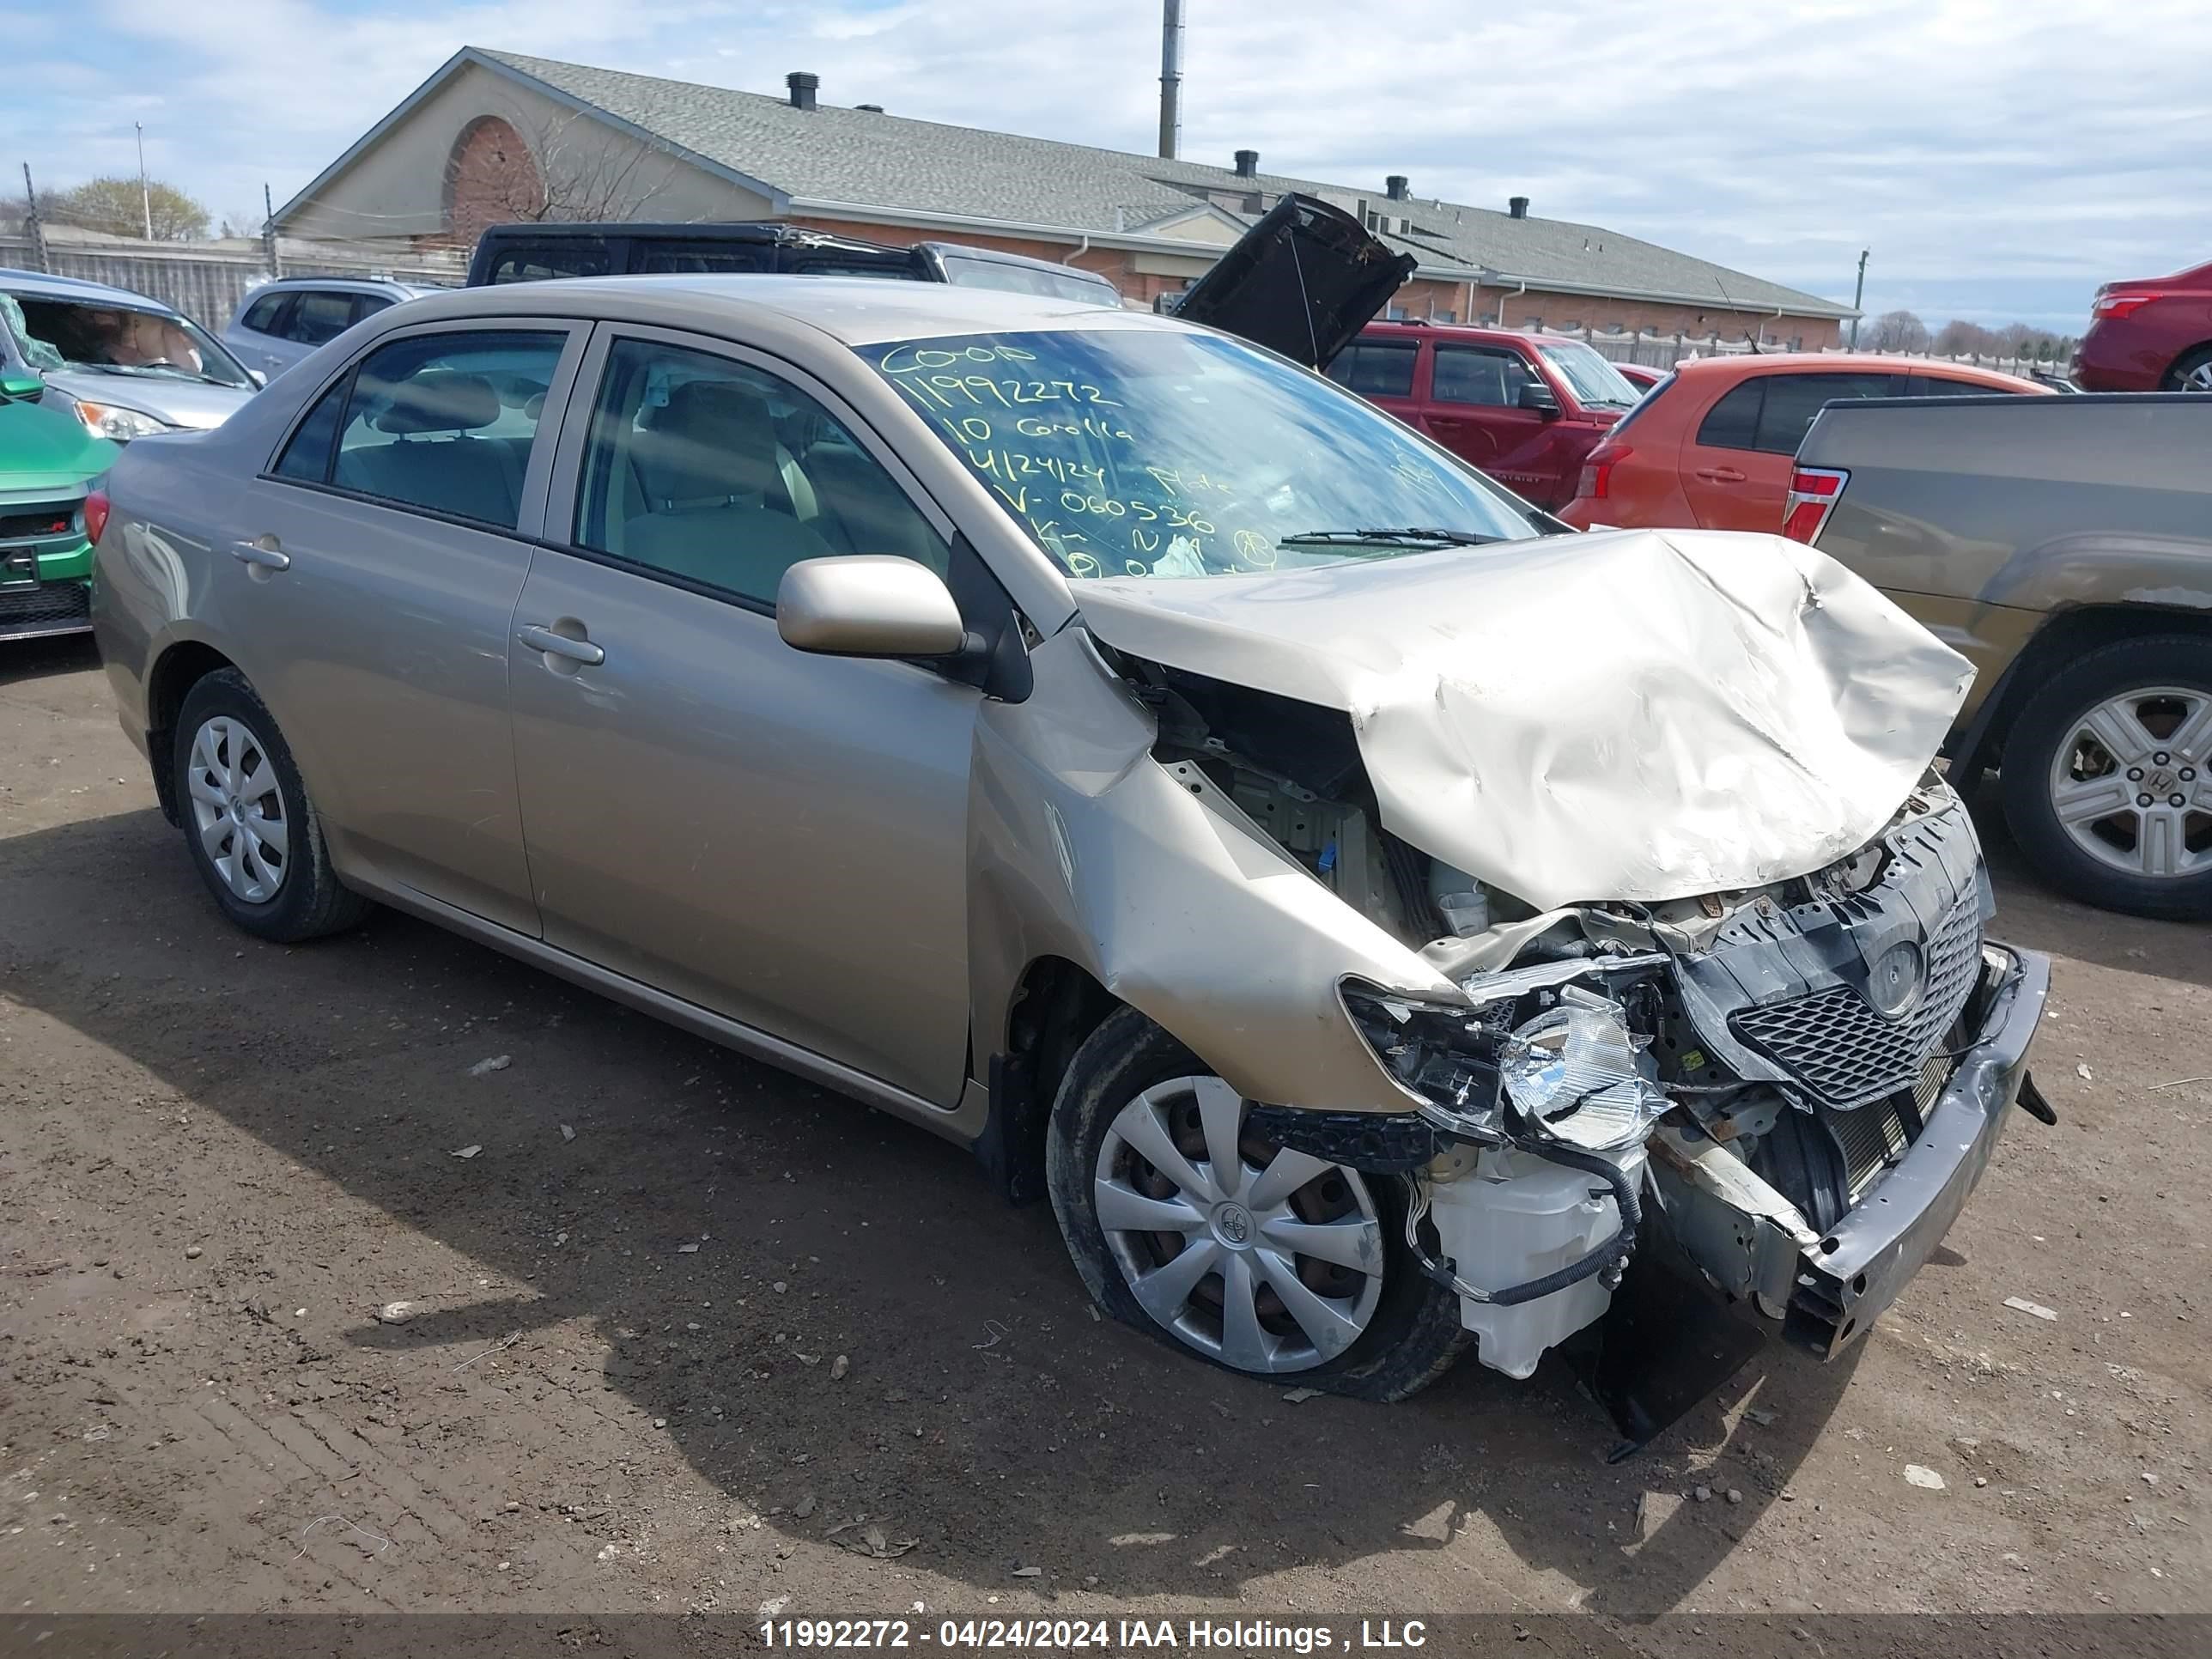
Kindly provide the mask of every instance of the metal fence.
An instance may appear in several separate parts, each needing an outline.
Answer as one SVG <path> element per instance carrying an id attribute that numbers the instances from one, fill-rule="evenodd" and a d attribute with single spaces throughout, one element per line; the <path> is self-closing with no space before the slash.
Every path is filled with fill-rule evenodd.
<path id="1" fill-rule="evenodd" d="M 1535 331 L 1545 337 L 1583 341 L 1609 360 L 1666 370 L 1691 357 L 1736 356 L 1752 353 L 1753 346 L 1741 338 L 1729 340 L 1713 335 L 1611 332 L 1595 329 L 1565 330 L 1547 328 Z M 1948 356 L 1931 353 L 1869 352 L 1864 355 L 1887 356 L 1919 363 L 1972 366 L 2025 377 L 2066 373 L 2064 360 L 1978 354 Z M 1788 349 L 1784 344 L 1766 341 L 1756 349 L 1763 353 Z M 1848 351 L 1849 346 L 1820 348 L 1823 356 Z"/>
<path id="2" fill-rule="evenodd" d="M 44 268 L 53 275 L 104 283 L 157 299 L 215 331 L 225 327 L 246 294 L 271 277 L 265 255 L 258 243 L 250 248 L 103 239 L 94 243 L 64 238 L 67 233 L 49 231 L 44 251 Z M 287 241 L 279 242 L 278 257 L 282 275 L 387 278 L 413 282 L 456 284 L 466 274 L 465 252 L 416 252 L 406 259 L 337 257 L 329 245 Z M 0 234 L 0 265 L 40 269 L 40 249 L 23 234 Z"/>

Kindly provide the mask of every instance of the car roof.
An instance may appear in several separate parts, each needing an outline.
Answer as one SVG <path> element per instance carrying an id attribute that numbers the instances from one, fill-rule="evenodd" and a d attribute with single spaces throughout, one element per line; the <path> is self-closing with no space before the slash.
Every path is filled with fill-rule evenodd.
<path id="1" fill-rule="evenodd" d="M 56 276 L 14 268 L 0 267 L 0 285 L 13 293 L 48 298 L 93 301 L 173 316 L 181 314 L 162 301 L 135 291 L 83 279 Z"/>
<path id="2" fill-rule="evenodd" d="M 1993 369 L 1936 359 L 1913 358 L 1865 353 L 1765 352 L 1684 360 L 1675 370 L 1688 383 L 1771 373 L 1815 371 L 1936 374 L 1981 380 L 1995 387 L 2034 386 L 2034 381 Z"/>
<path id="3" fill-rule="evenodd" d="M 409 307 L 414 321 L 489 315 L 647 318 L 671 326 L 769 315 L 810 326 L 848 346 L 953 335 L 1075 328 L 1130 327 L 1190 333 L 1210 331 L 1155 313 L 1101 307 L 1094 301 L 960 285 L 832 276 L 681 273 L 568 278 L 433 291 Z"/>
<path id="4" fill-rule="evenodd" d="M 292 290 L 316 289 L 402 293 L 411 296 L 441 290 L 438 284 L 412 283 L 398 279 L 371 276 L 299 276 L 268 279 L 255 285 L 248 293 L 249 300 L 273 290 Z"/>

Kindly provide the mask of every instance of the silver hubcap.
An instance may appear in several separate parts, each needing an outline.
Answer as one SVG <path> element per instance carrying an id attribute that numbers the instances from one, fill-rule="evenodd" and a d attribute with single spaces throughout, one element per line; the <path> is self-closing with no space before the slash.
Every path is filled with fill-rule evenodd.
<path id="1" fill-rule="evenodd" d="M 1094 1200 L 1105 1239 L 1128 1286 L 1146 1314 L 1186 1344 L 1243 1371 L 1278 1374 L 1309 1370 L 1343 1353 L 1372 1320 L 1382 1285 L 1383 1240 L 1373 1199 L 1358 1173 L 1304 1153 L 1273 1147 L 1244 1133 L 1246 1103 L 1218 1077 L 1189 1075 L 1146 1090 L 1119 1113 L 1106 1136 L 1095 1170 Z"/>
<path id="2" fill-rule="evenodd" d="M 2054 758 L 2048 787 L 2056 815 L 2074 842 L 2100 862 L 2132 875 L 2158 879 L 2186 878 L 2212 868 L 2212 695 L 2198 689 L 2162 686 L 2130 690 L 2085 710 Z"/>
<path id="3" fill-rule="evenodd" d="M 2180 380 L 2180 389 L 2186 392 L 2200 393 L 2212 392 L 2212 361 L 2197 365 Z"/>
<path id="4" fill-rule="evenodd" d="M 246 902 L 263 903 L 276 896 L 289 867 L 289 831 L 283 801 L 273 769 L 258 739 L 245 725 L 228 717 L 216 716 L 204 722 L 195 734 L 190 754 L 188 790 L 195 828 L 204 851 L 228 890 Z"/>

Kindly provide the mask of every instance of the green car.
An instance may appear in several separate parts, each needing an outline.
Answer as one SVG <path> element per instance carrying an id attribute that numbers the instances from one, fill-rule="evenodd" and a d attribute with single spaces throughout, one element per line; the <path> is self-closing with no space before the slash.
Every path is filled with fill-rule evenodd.
<path id="1" fill-rule="evenodd" d="M 92 545 L 84 521 L 87 489 L 120 453 L 117 444 L 91 436 L 77 419 L 40 404 L 45 384 L 36 374 L 11 370 L 0 377 L 0 641 L 88 631 Z"/>

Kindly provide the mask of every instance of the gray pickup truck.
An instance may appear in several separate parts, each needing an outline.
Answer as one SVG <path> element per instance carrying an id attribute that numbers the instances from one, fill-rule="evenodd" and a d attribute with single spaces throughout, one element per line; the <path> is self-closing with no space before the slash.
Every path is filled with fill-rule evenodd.
<path id="1" fill-rule="evenodd" d="M 1888 399 L 1829 404 L 1800 445 L 1785 516 L 1790 535 L 1812 543 L 1869 580 L 1975 664 L 1978 678 L 1948 743 L 1954 782 L 1996 769 L 2007 819 L 2023 852 L 2054 885 L 2101 907 L 2171 919 L 2212 916 L 2212 397 L 2178 394 Z"/>

